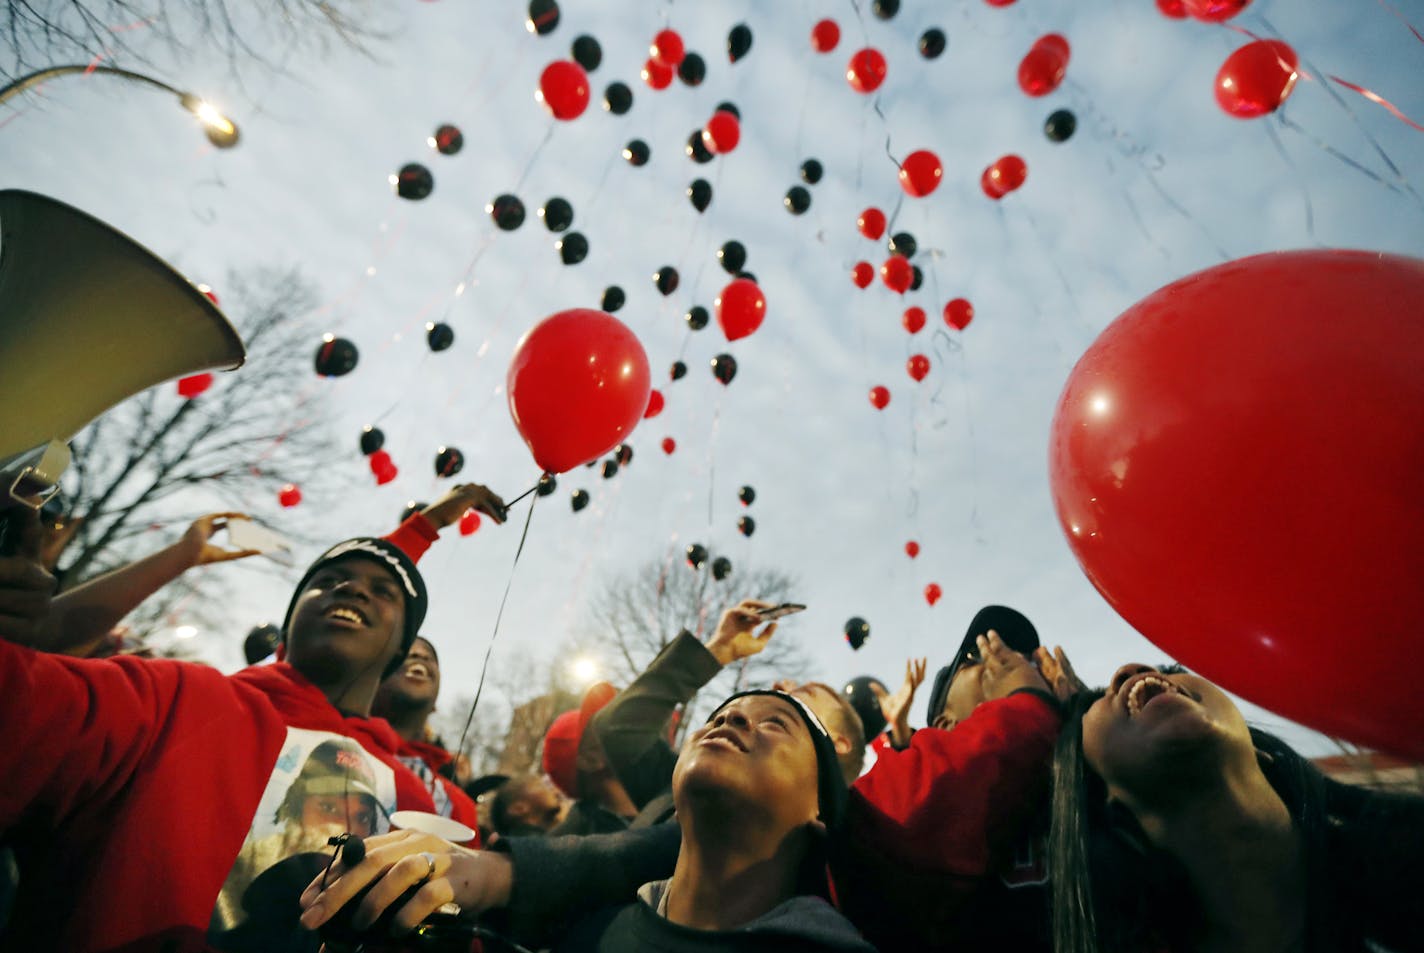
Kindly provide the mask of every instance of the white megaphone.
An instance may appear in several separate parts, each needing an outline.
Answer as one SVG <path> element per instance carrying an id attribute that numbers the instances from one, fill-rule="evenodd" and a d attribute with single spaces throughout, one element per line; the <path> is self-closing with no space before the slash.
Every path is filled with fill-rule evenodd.
<path id="1" fill-rule="evenodd" d="M 240 337 L 212 301 L 161 259 L 104 222 L 50 198 L 22 190 L 0 190 L 0 513 L 17 503 L 37 509 L 57 490 L 59 477 L 70 461 L 67 441 L 94 419 L 124 399 L 165 380 L 206 370 L 239 368 L 246 354 Z"/>

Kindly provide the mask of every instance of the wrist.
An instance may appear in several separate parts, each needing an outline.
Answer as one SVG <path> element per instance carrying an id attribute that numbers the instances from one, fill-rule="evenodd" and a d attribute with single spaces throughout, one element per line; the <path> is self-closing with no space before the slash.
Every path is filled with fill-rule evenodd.
<path id="1" fill-rule="evenodd" d="M 723 644 L 714 641 L 707 644 L 707 649 L 720 666 L 725 666 L 736 660 L 729 645 Z"/>

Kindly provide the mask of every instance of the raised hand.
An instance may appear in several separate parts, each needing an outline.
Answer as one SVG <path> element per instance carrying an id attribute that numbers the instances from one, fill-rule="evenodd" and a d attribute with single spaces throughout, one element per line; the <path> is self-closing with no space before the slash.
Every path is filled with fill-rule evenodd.
<path id="1" fill-rule="evenodd" d="M 502 524 L 507 517 L 506 506 L 502 498 L 487 487 L 479 484 L 470 483 L 456 485 L 437 501 L 424 509 L 421 514 L 434 526 L 437 531 L 458 521 L 467 510 L 472 509 L 484 514 L 498 524 Z"/>
<path id="2" fill-rule="evenodd" d="M 1034 651 L 1034 659 L 1040 671 L 1056 697 L 1065 702 L 1074 695 L 1084 690 L 1086 686 L 1076 675 L 1066 655 L 1061 647 L 1055 647 L 1051 655 L 1045 647 L 1040 647 Z"/>
<path id="3" fill-rule="evenodd" d="M 1025 656 L 1011 649 L 1003 643 L 997 632 L 990 630 L 987 635 L 977 637 L 976 642 L 982 660 L 981 689 L 985 701 L 1002 698 L 1020 689 L 1033 688 L 1047 691 L 1049 687 L 1039 669 Z"/>
<path id="4" fill-rule="evenodd" d="M 926 674 L 927 658 L 913 659 L 907 660 L 905 680 L 894 693 L 880 699 L 881 709 L 891 734 L 891 744 L 897 749 L 902 749 L 909 745 L 912 733 L 908 722 L 910 710 L 918 688 L 923 682 Z"/>
<path id="5" fill-rule="evenodd" d="M 212 536 L 226 527 L 229 520 L 238 519 L 250 519 L 249 515 L 239 512 L 226 512 L 206 515 L 194 521 L 178 543 L 187 556 L 189 565 L 197 566 L 240 559 L 259 554 L 260 550 L 228 550 L 212 542 Z"/>
<path id="6" fill-rule="evenodd" d="M 751 599 L 745 599 L 723 613 L 716 630 L 706 646 L 721 665 L 725 666 L 731 663 L 760 653 L 766 646 L 777 627 L 775 622 L 770 623 L 758 633 L 753 631 L 762 620 L 756 610 L 772 607 L 772 603 Z"/>

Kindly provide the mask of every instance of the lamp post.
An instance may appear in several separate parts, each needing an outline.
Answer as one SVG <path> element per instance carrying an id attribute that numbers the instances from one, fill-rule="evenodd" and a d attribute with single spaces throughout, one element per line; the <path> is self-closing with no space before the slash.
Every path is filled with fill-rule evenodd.
<path id="1" fill-rule="evenodd" d="M 81 65 L 67 65 L 47 68 L 19 78 L 0 88 L 0 104 L 24 91 L 57 77 L 67 75 L 97 73 L 115 76 L 154 87 L 177 97 L 180 104 L 197 118 L 203 126 L 206 137 L 217 148 L 226 149 L 236 145 L 240 138 L 236 125 L 209 103 L 192 93 L 186 92 L 146 75 L 113 67 Z"/>

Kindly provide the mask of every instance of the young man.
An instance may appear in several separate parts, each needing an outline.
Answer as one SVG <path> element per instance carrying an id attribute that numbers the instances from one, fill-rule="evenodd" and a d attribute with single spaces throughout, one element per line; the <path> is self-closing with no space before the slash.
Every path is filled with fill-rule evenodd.
<path id="1" fill-rule="evenodd" d="M 638 808 L 617 776 L 596 734 L 589 729 L 591 719 L 619 693 L 610 683 L 600 682 L 590 687 L 584 695 L 579 708 L 562 714 L 554 720 L 543 739 L 543 771 L 561 791 L 575 800 L 563 819 L 549 833 L 556 835 L 606 833 L 625 829 L 638 813 Z"/>
<path id="2" fill-rule="evenodd" d="M 325 786 L 339 785 L 345 795 L 326 805 L 343 828 L 386 830 L 394 809 L 435 810 L 430 792 L 397 758 L 401 740 L 385 722 L 367 717 L 378 685 L 399 663 L 413 642 L 428 605 L 424 584 L 410 557 L 385 539 L 359 538 L 340 543 L 318 558 L 297 586 L 283 626 L 287 660 L 225 676 L 204 665 L 128 658 L 75 660 L 0 641 L 0 721 L 7 741 L 0 749 L 0 832 L 15 846 L 21 869 L 20 894 L 0 947 L 87 951 L 162 948 L 172 951 L 292 948 L 296 898 L 279 892 L 291 916 L 280 920 L 280 935 L 253 935 L 253 915 L 272 911 L 267 884 L 296 881 L 236 861 L 289 824 L 283 805 L 307 763 L 330 761 Z M 261 884 L 261 905 L 247 893 Z M 312 863 L 321 855 L 297 855 Z"/>
<path id="3" fill-rule="evenodd" d="M 478 830 L 478 814 L 476 806 L 469 796 L 441 772 L 453 760 L 450 752 L 432 741 L 428 722 L 435 709 L 440 689 L 440 670 L 438 656 L 432 643 L 423 637 L 417 637 L 405 659 L 379 686 L 372 708 L 372 715 L 386 719 L 402 740 L 398 759 L 422 780 L 432 795 L 437 813 L 466 825 L 472 830 Z"/>
<path id="4" fill-rule="evenodd" d="M 544 775 L 528 775 L 505 781 L 492 796 L 490 818 L 492 828 L 501 837 L 539 836 L 548 833 L 563 821 L 572 806 L 572 801 Z"/>

